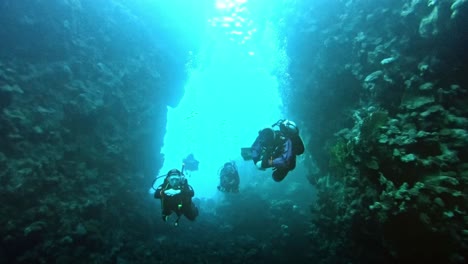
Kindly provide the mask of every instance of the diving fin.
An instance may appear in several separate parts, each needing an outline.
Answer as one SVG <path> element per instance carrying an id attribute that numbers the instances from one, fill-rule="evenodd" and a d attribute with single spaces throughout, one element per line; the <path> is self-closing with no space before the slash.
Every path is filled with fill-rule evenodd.
<path id="1" fill-rule="evenodd" d="M 241 155 L 242 157 L 245 161 L 252 160 L 252 150 L 249 146 L 248 148 L 241 148 Z"/>

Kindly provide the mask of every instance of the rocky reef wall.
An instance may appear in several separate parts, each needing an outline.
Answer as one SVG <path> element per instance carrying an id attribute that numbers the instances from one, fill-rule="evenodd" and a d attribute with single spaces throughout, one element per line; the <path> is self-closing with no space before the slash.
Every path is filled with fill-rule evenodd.
<path id="1" fill-rule="evenodd" d="M 416 262 L 449 263 L 465 263 L 468 250 L 467 188 L 468 184 L 468 114 L 466 106 L 468 102 L 468 56 L 464 50 L 468 43 L 468 2 L 459 0 L 429 1 L 345 1 L 320 1 L 298 4 L 294 10 L 303 10 L 289 18 L 289 27 L 285 29 L 289 37 L 289 54 L 291 58 L 291 96 L 288 104 L 291 115 L 304 122 L 304 134 L 310 133 L 311 137 L 306 144 L 320 172 L 309 174 L 310 181 L 318 188 L 318 201 L 313 207 L 313 220 L 310 233 L 312 244 L 311 251 L 324 263 L 412 263 Z"/>
<path id="2" fill-rule="evenodd" d="M 165 32 L 150 28 L 129 9 L 115 1 L 67 0 L 37 1 L 21 1 L 5 0 L 0 3 L 0 151 L 0 191 L 2 205 L 0 209 L 0 263 L 82 263 L 101 259 L 100 263 L 108 263 L 119 249 L 118 245 L 146 232 L 148 215 L 141 215 L 149 208 L 142 208 L 141 198 L 147 196 L 147 188 L 163 162 L 160 150 L 165 130 L 167 105 L 176 105 L 183 92 L 183 84 L 186 77 L 185 64 L 188 59 L 183 50 L 160 48 L 170 46 L 170 39 L 165 39 Z M 131 231 L 116 228 L 123 226 L 134 226 Z M 104 248 L 113 249 L 113 254 Z"/>

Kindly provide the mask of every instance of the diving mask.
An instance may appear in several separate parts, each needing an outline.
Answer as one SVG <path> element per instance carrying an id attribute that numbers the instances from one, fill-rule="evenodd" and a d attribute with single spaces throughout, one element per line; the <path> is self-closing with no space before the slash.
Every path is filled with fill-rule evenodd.
<path id="1" fill-rule="evenodd" d="M 180 187 L 180 186 L 182 183 L 182 177 L 178 175 L 173 175 L 168 178 L 168 179 L 170 186 L 174 188 L 176 187 Z"/>

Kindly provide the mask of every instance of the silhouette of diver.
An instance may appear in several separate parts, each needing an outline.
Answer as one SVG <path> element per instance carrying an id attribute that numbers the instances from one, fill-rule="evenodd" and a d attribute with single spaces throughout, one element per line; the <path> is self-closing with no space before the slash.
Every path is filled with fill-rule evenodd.
<path id="1" fill-rule="evenodd" d="M 185 170 L 192 171 L 197 171 L 198 169 L 199 161 L 195 159 L 193 154 L 191 152 L 186 158 L 181 161 L 183 161 Z"/>

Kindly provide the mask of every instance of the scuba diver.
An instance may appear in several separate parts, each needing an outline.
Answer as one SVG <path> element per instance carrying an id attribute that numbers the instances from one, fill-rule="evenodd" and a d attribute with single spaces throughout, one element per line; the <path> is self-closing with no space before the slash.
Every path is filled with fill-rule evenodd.
<path id="1" fill-rule="evenodd" d="M 161 200 L 162 215 L 162 219 L 166 222 L 169 216 L 173 212 L 178 216 L 174 224 L 177 227 L 181 215 L 185 215 L 185 217 L 193 222 L 198 215 L 198 209 L 191 200 L 194 195 L 194 189 L 189 185 L 187 180 L 182 172 L 176 169 L 173 169 L 168 172 L 164 181 L 156 190 L 153 198 Z"/>
<path id="2" fill-rule="evenodd" d="M 195 159 L 194 155 L 191 152 L 186 158 L 182 160 L 186 170 L 191 171 L 197 171 L 198 169 L 199 161 Z"/>
<path id="3" fill-rule="evenodd" d="M 240 181 L 239 174 L 237 168 L 237 167 L 234 161 L 229 161 L 231 162 L 226 162 L 223 167 L 220 171 L 219 173 L 220 179 L 220 183 L 217 187 L 218 190 L 224 192 L 229 192 L 238 193 L 239 191 L 239 185 Z"/>
<path id="4" fill-rule="evenodd" d="M 294 122 L 286 119 L 280 119 L 270 127 L 260 130 L 256 139 L 250 149 L 250 151 L 246 148 L 242 149 L 242 152 L 244 159 L 252 159 L 258 169 L 263 170 L 272 167 L 273 169 L 272 177 L 277 182 L 282 181 L 287 175 L 289 171 L 293 170 L 296 166 L 296 156 L 304 153 L 304 145 L 302 140 L 299 135 L 299 130 Z M 280 130 L 273 129 L 278 126 Z"/>

